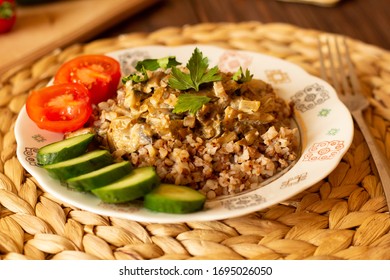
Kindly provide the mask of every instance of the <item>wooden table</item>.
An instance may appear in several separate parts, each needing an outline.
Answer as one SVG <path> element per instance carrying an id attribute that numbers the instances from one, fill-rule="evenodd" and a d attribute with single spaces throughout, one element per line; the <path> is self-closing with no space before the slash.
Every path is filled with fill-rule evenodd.
<path id="1" fill-rule="evenodd" d="M 390 20 L 388 16 L 388 0 L 341 0 L 335 7 L 323 7 L 305 4 L 281 2 L 274 0 L 164 0 L 139 14 L 130 17 L 97 37 L 99 38 L 131 32 L 149 32 L 166 26 L 180 26 L 208 22 L 228 22 L 259 21 L 263 23 L 276 22 L 290 23 L 305 28 L 316 29 L 329 32 L 340 33 L 367 43 L 376 45 L 386 49 L 390 49 Z"/>
<path id="2" fill-rule="evenodd" d="M 233 23 L 253 21 L 264 23 L 279 22 L 289 23 L 300 27 L 344 34 L 355 39 L 390 50 L 390 33 L 386 31 L 390 23 L 386 14 L 387 0 L 283 0 L 287 1 L 337 1 L 337 5 L 333 7 L 323 7 L 307 4 L 292 3 L 275 0 L 144 0 L 62 0 L 60 1 L 47 1 L 39 5 L 31 5 L 19 6 L 17 22 L 11 33 L 0 35 L 0 75 L 15 65 L 23 66 L 30 63 L 53 50 L 60 47 L 65 47 L 74 43 L 84 43 L 103 38 L 112 37 L 125 33 L 144 32 L 151 32 L 166 27 L 179 27 L 203 23 Z M 87 12 L 99 2 L 101 3 L 91 13 Z M 24 48 L 27 43 L 30 48 Z"/>

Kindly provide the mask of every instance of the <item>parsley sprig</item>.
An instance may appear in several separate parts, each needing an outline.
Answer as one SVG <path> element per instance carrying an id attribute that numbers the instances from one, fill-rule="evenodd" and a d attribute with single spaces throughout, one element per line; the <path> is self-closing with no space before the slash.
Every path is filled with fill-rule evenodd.
<path id="1" fill-rule="evenodd" d="M 241 66 L 240 67 L 233 75 L 232 79 L 238 83 L 243 83 L 248 82 L 252 80 L 253 76 L 247 68 L 244 74 L 243 70 Z"/>
<path id="2" fill-rule="evenodd" d="M 206 96 L 186 93 L 179 95 L 179 96 L 177 101 L 172 112 L 176 114 L 184 113 L 188 111 L 190 113 L 195 115 L 198 110 L 201 109 L 204 104 L 208 103 L 208 102 L 212 99 Z"/>
<path id="3" fill-rule="evenodd" d="M 138 61 L 136 66 L 135 69 L 139 72 L 131 74 L 123 78 L 122 79 L 122 83 L 125 83 L 130 80 L 137 83 L 144 82 L 146 82 L 148 79 L 147 71 L 154 71 L 161 68 L 162 69 L 168 69 L 170 68 L 181 64 L 182 63 L 178 62 L 174 56 L 168 56 L 163 58 L 155 59 L 145 59 L 141 61 Z"/>
<path id="4" fill-rule="evenodd" d="M 138 61 L 136 66 L 135 69 L 139 71 L 142 71 L 143 69 L 151 71 L 154 71 L 160 68 L 162 69 L 166 69 L 182 64 L 176 60 L 175 56 L 168 56 L 163 58 L 155 59 L 146 59 L 142 61 Z"/>
<path id="5" fill-rule="evenodd" d="M 174 56 L 170 56 L 157 59 L 147 59 L 138 62 L 135 68 L 137 72 L 123 78 L 121 82 L 125 83 L 130 80 L 137 83 L 148 81 L 148 71 L 154 71 L 158 69 L 167 69 L 171 68 L 171 76 L 168 81 L 169 87 L 183 91 L 192 89 L 198 92 L 201 85 L 221 80 L 222 79 L 217 66 L 209 69 L 208 57 L 203 57 L 203 53 L 196 47 L 185 67 L 188 68 L 183 71 L 175 66 L 182 64 L 178 62 Z M 177 95 L 179 96 L 173 110 L 173 113 L 178 114 L 187 112 L 194 114 L 212 99 L 206 96 L 188 92 Z M 234 72 L 232 79 L 238 83 L 243 83 L 248 82 L 252 79 L 253 75 L 251 75 L 248 69 L 244 72 L 241 66 L 235 74 Z"/>
<path id="6" fill-rule="evenodd" d="M 169 81 L 170 87 L 180 90 L 196 89 L 194 91 L 199 91 L 200 85 L 207 83 L 221 80 L 221 77 L 218 73 L 219 70 L 217 66 L 210 69 L 208 69 L 209 66 L 207 57 L 203 57 L 203 53 L 196 47 L 193 53 L 186 66 L 189 71 L 189 73 L 182 72 L 181 70 L 176 67 L 172 67 L 172 75 Z"/>

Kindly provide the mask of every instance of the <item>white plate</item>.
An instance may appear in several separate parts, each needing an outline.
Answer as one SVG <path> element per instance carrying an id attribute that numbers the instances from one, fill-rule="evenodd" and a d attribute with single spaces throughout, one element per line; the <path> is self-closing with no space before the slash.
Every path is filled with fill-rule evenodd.
<path id="1" fill-rule="evenodd" d="M 91 194 L 77 192 L 66 187 L 50 177 L 44 169 L 36 165 L 36 152 L 38 148 L 63 138 L 62 134 L 41 130 L 31 121 L 23 108 L 18 117 L 15 129 L 17 144 L 17 156 L 24 168 L 35 177 L 44 190 L 61 200 L 76 207 L 106 216 L 112 216 L 144 222 L 160 222 L 158 223 L 216 220 L 234 217 L 254 212 L 284 201 L 316 183 L 328 175 L 338 164 L 350 146 L 353 136 L 353 123 L 350 113 L 339 100 L 334 89 L 321 79 L 310 75 L 298 66 L 277 58 L 252 52 L 228 50 L 210 46 L 198 45 L 204 56 L 208 57 L 210 67 L 217 65 L 223 71 L 235 71 L 240 67 L 249 68 L 254 77 L 264 80 L 272 84 L 278 95 L 286 100 L 295 102 L 295 111 L 300 132 L 302 149 L 300 158 L 289 170 L 260 188 L 240 194 L 212 201 L 207 201 L 203 211 L 184 215 L 176 214 L 155 213 L 143 208 L 141 202 L 122 204 L 105 204 Z M 123 50 L 108 54 L 120 61 L 123 74 L 126 75 L 132 72 L 137 61 L 146 58 L 159 58 L 171 55 L 176 56 L 178 61 L 187 62 L 195 47 L 194 45 L 174 47 L 149 46 Z"/>

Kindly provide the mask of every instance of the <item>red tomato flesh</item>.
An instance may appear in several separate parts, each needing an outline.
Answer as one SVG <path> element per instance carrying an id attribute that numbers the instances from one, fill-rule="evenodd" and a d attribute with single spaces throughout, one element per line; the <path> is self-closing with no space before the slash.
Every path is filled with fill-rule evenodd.
<path id="1" fill-rule="evenodd" d="M 92 107 L 90 99 L 90 94 L 86 87 L 80 84 L 75 84 L 69 83 L 50 86 L 31 92 L 26 102 L 26 108 L 28 116 L 36 123 L 39 128 L 62 133 L 76 130 L 82 127 L 88 121 L 92 111 Z"/>
<path id="2" fill-rule="evenodd" d="M 112 58 L 104 55 L 84 55 L 75 58 L 63 64 L 57 72 L 54 79 L 54 84 L 69 83 L 81 83 L 87 87 L 91 94 L 91 100 L 92 104 L 97 104 L 108 99 L 113 97 L 116 93 L 121 75 L 119 62 Z"/>

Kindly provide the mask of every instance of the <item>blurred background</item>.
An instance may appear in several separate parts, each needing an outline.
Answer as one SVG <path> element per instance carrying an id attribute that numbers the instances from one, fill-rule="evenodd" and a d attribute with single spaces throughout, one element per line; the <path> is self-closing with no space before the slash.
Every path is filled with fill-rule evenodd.
<path id="1" fill-rule="evenodd" d="M 64 47 L 71 44 L 88 42 L 93 40 L 116 36 L 127 33 L 152 32 L 165 27 L 178 27 L 203 23 L 232 23 L 254 21 L 265 23 L 286 23 L 304 28 L 342 34 L 369 44 L 390 50 L 390 20 L 388 14 L 389 0 L 50 0 L 0 0 L 0 58 L 2 62 L 0 66 L 0 74 L 16 64 L 28 63 L 60 47 Z"/>
<path id="2" fill-rule="evenodd" d="M 390 0 L 314 0 L 310 1 L 300 0 L 281 1 L 273 0 L 162 0 L 141 13 L 127 19 L 107 32 L 102 36 L 118 34 L 122 32 L 148 31 L 167 26 L 181 26 L 185 24 L 195 24 L 201 22 L 226 22 L 259 21 L 263 23 L 276 22 L 290 23 L 305 28 L 309 28 L 336 33 L 340 33 L 390 50 L 390 19 L 388 11 Z"/>

